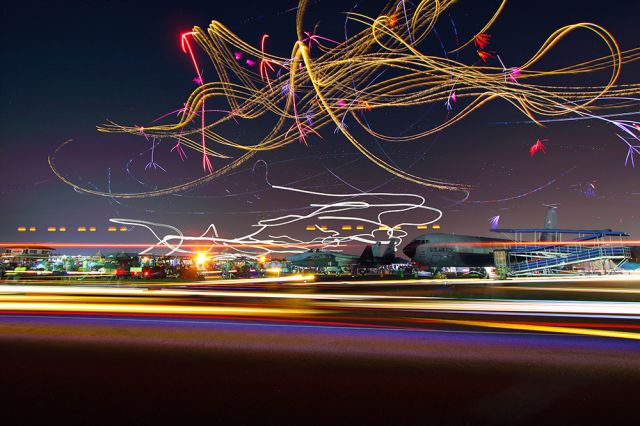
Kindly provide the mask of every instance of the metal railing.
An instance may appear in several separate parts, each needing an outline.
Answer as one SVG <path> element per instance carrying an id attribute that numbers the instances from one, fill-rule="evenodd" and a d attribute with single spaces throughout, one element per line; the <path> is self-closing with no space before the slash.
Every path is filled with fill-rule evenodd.
<path id="1" fill-rule="evenodd" d="M 567 265 L 598 260 L 617 259 L 626 259 L 629 255 L 629 249 L 625 247 L 608 247 L 586 248 L 566 246 L 569 253 L 537 260 L 512 263 L 509 266 L 511 273 L 518 274 L 540 270 L 549 269 L 559 269 Z"/>

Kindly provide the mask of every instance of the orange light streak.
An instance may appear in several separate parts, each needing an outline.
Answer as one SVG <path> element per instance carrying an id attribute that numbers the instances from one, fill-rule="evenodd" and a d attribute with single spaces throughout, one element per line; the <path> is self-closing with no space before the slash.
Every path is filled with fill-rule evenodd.
<path id="1" fill-rule="evenodd" d="M 640 245 L 640 240 L 625 240 L 615 239 L 617 240 L 589 241 L 565 241 L 551 242 L 529 241 L 490 241 L 484 242 L 462 241 L 447 243 L 428 243 L 432 246 L 458 246 L 460 245 L 482 247 L 511 247 L 534 246 L 543 248 L 553 246 L 591 246 L 618 245 L 628 246 L 635 245 Z"/>

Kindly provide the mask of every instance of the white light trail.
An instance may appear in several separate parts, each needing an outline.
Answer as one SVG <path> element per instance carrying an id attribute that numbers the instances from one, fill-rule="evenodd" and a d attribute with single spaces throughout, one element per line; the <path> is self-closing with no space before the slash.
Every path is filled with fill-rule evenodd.
<path id="1" fill-rule="evenodd" d="M 342 201 L 331 203 L 313 203 L 308 206 L 314 210 L 305 215 L 291 214 L 278 217 L 259 220 L 254 226 L 257 230 L 246 235 L 234 238 L 220 238 L 216 225 L 212 223 L 200 236 L 186 236 L 175 226 L 135 219 L 111 218 L 111 222 L 128 226 L 138 226 L 146 229 L 158 240 L 157 244 L 151 245 L 139 253 L 144 254 L 160 247 L 168 249 L 170 255 L 175 253 L 194 254 L 194 251 L 184 248 L 185 243 L 194 241 L 212 243 L 206 251 L 216 260 L 228 260 L 243 256 L 256 257 L 272 253 L 285 254 L 302 253 L 312 246 L 324 249 L 341 249 L 351 242 L 374 244 L 378 242 L 385 244 L 393 242 L 398 246 L 408 234 L 401 226 L 429 225 L 440 220 L 443 214 L 441 210 L 426 205 L 426 199 L 422 196 L 410 193 L 364 192 L 344 194 L 327 193 L 269 184 L 272 189 L 320 197 L 341 198 Z M 285 226 L 311 220 L 316 221 L 334 221 L 366 223 L 374 227 L 371 231 L 352 234 L 340 233 L 340 225 L 332 229 L 322 229 L 319 223 L 315 224 L 316 229 L 321 231 L 322 235 L 306 240 L 298 239 L 281 232 L 275 233 Z M 384 217 L 391 214 L 403 214 L 416 211 L 424 211 L 434 216 L 424 221 L 391 223 Z M 379 211 L 373 220 L 353 213 L 373 210 Z M 368 202 L 367 198 L 398 199 L 398 202 Z M 167 228 L 174 232 L 160 236 L 154 227 Z M 213 253 L 214 247 L 218 250 L 223 245 L 225 253 Z M 386 233 L 384 240 L 377 236 L 382 232 Z M 247 249 L 236 247 L 243 246 Z"/>

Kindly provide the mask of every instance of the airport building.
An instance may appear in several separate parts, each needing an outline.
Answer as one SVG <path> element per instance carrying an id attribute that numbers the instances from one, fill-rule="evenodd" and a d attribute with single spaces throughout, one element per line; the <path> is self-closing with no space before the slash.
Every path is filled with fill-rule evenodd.
<path id="1" fill-rule="evenodd" d="M 5 247 L 0 256 L 0 261 L 4 264 L 19 264 L 21 265 L 39 261 L 46 260 L 54 253 L 55 249 L 48 247 L 33 245 L 35 246 Z"/>

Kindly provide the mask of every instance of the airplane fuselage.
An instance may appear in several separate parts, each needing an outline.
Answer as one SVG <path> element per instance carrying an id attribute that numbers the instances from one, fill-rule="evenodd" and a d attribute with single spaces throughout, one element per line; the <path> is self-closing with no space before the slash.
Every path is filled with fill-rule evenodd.
<path id="1" fill-rule="evenodd" d="M 415 239 L 404 248 L 403 252 L 414 261 L 430 267 L 484 267 L 493 266 L 493 253 L 496 248 L 501 248 L 499 244 L 507 240 L 475 236 L 434 233 L 420 236 Z"/>

